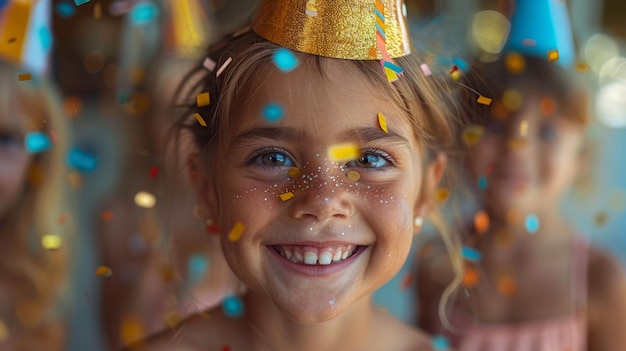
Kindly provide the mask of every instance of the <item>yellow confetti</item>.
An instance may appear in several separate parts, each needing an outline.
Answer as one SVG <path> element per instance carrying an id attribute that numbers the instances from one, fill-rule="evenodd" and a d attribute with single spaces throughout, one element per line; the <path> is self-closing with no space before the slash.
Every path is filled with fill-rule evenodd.
<path id="1" fill-rule="evenodd" d="M 238 241 L 241 237 L 245 230 L 245 224 L 244 224 L 240 222 L 236 222 L 232 229 L 230 231 L 228 235 L 228 239 L 233 242 L 234 242 Z"/>
<path id="2" fill-rule="evenodd" d="M 518 90 L 514 89 L 508 89 L 503 93 L 502 100 L 505 107 L 508 111 L 514 112 L 519 110 L 522 106 L 524 102 L 523 96 Z"/>
<path id="3" fill-rule="evenodd" d="M 528 141 L 522 138 L 510 138 L 508 142 L 509 147 L 513 148 L 513 149 L 525 147 L 527 145 Z"/>
<path id="4" fill-rule="evenodd" d="M 474 126 L 469 126 L 463 131 L 462 135 L 462 139 L 465 144 L 470 147 L 475 145 L 479 142 L 482 137 L 484 133 L 484 127 L 477 125 L 472 125 Z"/>
<path id="5" fill-rule="evenodd" d="M 32 6 L 37 2 L 31 1 L 10 1 L 2 11 L 2 20 L 3 24 L 0 31 L 0 56 L 4 57 L 13 62 L 20 62 L 27 37 L 27 31 L 30 23 L 29 19 L 32 12 Z"/>
<path id="6" fill-rule="evenodd" d="M 96 20 L 100 19 L 102 14 L 101 9 L 101 4 L 99 3 L 95 3 L 93 9 L 93 16 Z"/>
<path id="7" fill-rule="evenodd" d="M 52 250 L 59 249 L 61 246 L 62 242 L 61 238 L 57 235 L 53 234 L 50 234 L 42 236 L 41 241 L 41 245 L 46 249 Z"/>
<path id="8" fill-rule="evenodd" d="M 126 113 L 132 116 L 137 116 L 141 115 L 147 111 L 150 104 L 150 97 L 144 93 L 138 92 L 133 94 L 123 106 Z"/>
<path id="9" fill-rule="evenodd" d="M 31 80 L 31 74 L 19 74 L 18 76 L 18 80 L 21 81 L 27 81 Z"/>
<path id="10" fill-rule="evenodd" d="M 156 204 L 156 197 L 152 194 L 144 191 L 140 191 L 135 195 L 134 200 L 135 204 L 140 207 L 144 208 L 149 209 L 153 208 Z"/>
<path id="11" fill-rule="evenodd" d="M 206 121 L 203 118 L 199 113 L 195 113 L 193 116 L 198 122 L 201 126 L 206 127 L 207 125 Z"/>
<path id="12" fill-rule="evenodd" d="M 331 161 L 337 161 L 337 162 L 354 160 L 360 157 L 361 152 L 358 146 L 354 144 L 350 143 L 348 144 L 340 144 L 329 147 L 328 152 L 328 156 Z"/>
<path id="13" fill-rule="evenodd" d="M 480 104 L 488 106 L 492 103 L 492 99 L 481 95 L 477 98 L 477 102 Z"/>
<path id="14" fill-rule="evenodd" d="M 548 52 L 547 57 L 548 55 L 548 60 L 551 62 L 555 61 L 559 59 L 559 55 L 558 50 L 552 50 Z"/>
<path id="15" fill-rule="evenodd" d="M 435 193 L 435 200 L 440 204 L 444 203 L 448 198 L 449 196 L 449 190 L 445 188 L 438 188 Z"/>
<path id="16" fill-rule="evenodd" d="M 109 267 L 105 266 L 101 266 L 96 269 L 96 275 L 101 276 L 108 277 L 112 275 L 113 273 L 111 269 Z"/>
<path id="17" fill-rule="evenodd" d="M 298 168 L 294 167 L 291 167 L 288 172 L 288 176 L 291 178 L 296 178 L 300 176 L 301 174 L 300 170 Z"/>
<path id="18" fill-rule="evenodd" d="M 197 106 L 200 107 L 204 107 L 210 105 L 210 96 L 209 92 L 204 92 L 199 94 L 198 94 L 196 98 Z"/>
<path id="19" fill-rule="evenodd" d="M 393 70 L 387 67 L 384 67 L 385 73 L 387 78 L 389 82 L 395 82 L 398 78 L 398 77 L 397 73 Z"/>
<path id="20" fill-rule="evenodd" d="M 349 171 L 346 176 L 347 176 L 348 180 L 355 182 L 359 180 L 360 178 L 360 174 L 356 171 Z"/>
<path id="21" fill-rule="evenodd" d="M 288 192 L 280 194 L 280 199 L 283 201 L 287 201 L 295 197 L 294 193 L 292 192 Z"/>
<path id="22" fill-rule="evenodd" d="M 526 62 L 522 55 L 515 53 L 508 53 L 505 59 L 505 66 L 508 71 L 512 74 L 519 74 L 523 72 L 526 66 Z"/>
<path id="23" fill-rule="evenodd" d="M 527 120 L 523 120 L 520 122 L 519 131 L 521 136 L 525 136 L 527 134 L 528 126 L 528 122 Z"/>
<path id="24" fill-rule="evenodd" d="M 9 335 L 9 332 L 8 327 L 4 321 L 0 320 L 0 343 L 1 343 L 7 340 Z"/>
<path id="25" fill-rule="evenodd" d="M 122 344 L 127 345 L 133 343 L 136 347 L 137 345 L 136 343 L 141 341 L 146 335 L 146 328 L 145 324 L 139 316 L 132 314 L 124 316 L 120 326 L 120 337 Z"/>
<path id="26" fill-rule="evenodd" d="M 385 116 L 381 113 L 378 113 L 378 122 L 381 129 L 386 133 L 388 133 L 387 124 Z"/>
<path id="27" fill-rule="evenodd" d="M 451 78 L 456 81 L 460 80 L 462 74 L 460 70 L 455 70 L 450 73 Z"/>
<path id="28" fill-rule="evenodd" d="M 581 72 L 585 72 L 589 70 L 589 65 L 586 63 L 582 62 L 578 62 L 575 67 L 576 71 Z"/>

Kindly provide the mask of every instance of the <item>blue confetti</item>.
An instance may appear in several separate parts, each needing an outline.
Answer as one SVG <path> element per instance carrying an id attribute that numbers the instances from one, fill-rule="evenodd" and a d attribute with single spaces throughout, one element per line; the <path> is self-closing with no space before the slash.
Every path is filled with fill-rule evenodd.
<path id="1" fill-rule="evenodd" d="M 37 153 L 42 152 L 47 150 L 51 147 L 52 143 L 50 138 L 45 134 L 38 132 L 33 132 L 26 135 L 25 140 L 25 146 L 26 150 L 30 153 Z"/>
<path id="2" fill-rule="evenodd" d="M 68 161 L 69 165 L 78 170 L 84 172 L 90 172 L 96 169 L 97 164 L 97 160 L 95 156 L 85 151 L 81 150 L 77 148 L 73 148 L 68 155 Z"/>
<path id="3" fill-rule="evenodd" d="M 74 0 L 74 3 L 77 5 L 75 6 L 79 6 L 89 2 L 91 0 Z"/>
<path id="4" fill-rule="evenodd" d="M 130 22 L 134 25 L 139 26 L 145 25 L 153 21 L 158 15 L 158 9 L 154 3 L 150 2 L 140 2 L 133 7 L 129 14 L 130 18 Z"/>
<path id="5" fill-rule="evenodd" d="M 64 1 L 60 2 L 55 5 L 55 9 L 58 15 L 63 18 L 68 18 L 74 16 L 76 12 L 75 6 L 71 3 L 68 1 Z"/>
<path id="6" fill-rule="evenodd" d="M 205 277 L 208 271 L 209 264 L 206 255 L 200 254 L 194 254 L 189 258 L 188 263 L 188 277 L 189 285 L 194 286 Z"/>
<path id="7" fill-rule="evenodd" d="M 453 62 L 459 69 L 460 70 L 464 72 L 467 72 L 470 68 L 469 64 L 461 58 L 456 57 L 452 59 Z"/>
<path id="8" fill-rule="evenodd" d="M 476 262 L 480 261 L 482 258 L 482 254 L 478 251 L 472 248 L 468 247 L 462 247 L 461 252 L 462 256 L 467 260 L 469 261 Z"/>
<path id="9" fill-rule="evenodd" d="M 484 176 L 480 176 L 478 180 L 478 185 L 481 190 L 485 190 L 487 187 L 487 178 Z"/>
<path id="10" fill-rule="evenodd" d="M 278 69 L 285 73 L 289 72 L 296 68 L 299 64 L 297 57 L 289 50 L 285 48 L 280 48 L 275 51 L 273 56 L 273 60 Z"/>
<path id="11" fill-rule="evenodd" d="M 241 317 L 244 313 L 244 308 L 243 303 L 239 297 L 235 296 L 230 296 L 225 298 L 222 302 L 222 308 L 225 315 L 229 317 Z"/>
<path id="12" fill-rule="evenodd" d="M 52 35 L 47 27 L 40 27 L 38 31 L 43 50 L 48 50 L 52 47 L 53 41 Z"/>
<path id="13" fill-rule="evenodd" d="M 265 106 L 263 110 L 263 114 L 266 120 L 270 122 L 276 122 L 282 119 L 284 115 L 284 111 L 281 105 L 276 103 L 270 103 Z"/>
<path id="14" fill-rule="evenodd" d="M 537 216 L 533 214 L 531 214 L 526 217 L 525 222 L 525 227 L 528 232 L 532 234 L 534 234 L 538 231 L 540 226 L 540 222 Z"/>
<path id="15" fill-rule="evenodd" d="M 447 338 L 443 336 L 439 335 L 432 337 L 432 344 L 434 349 L 439 351 L 448 350 L 450 346 L 449 347 L 449 342 Z"/>

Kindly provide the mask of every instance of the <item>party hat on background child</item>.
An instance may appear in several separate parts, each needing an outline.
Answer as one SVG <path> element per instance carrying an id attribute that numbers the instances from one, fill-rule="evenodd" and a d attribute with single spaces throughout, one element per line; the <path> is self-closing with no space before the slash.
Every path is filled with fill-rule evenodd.
<path id="1" fill-rule="evenodd" d="M 562 0 L 518 0 L 515 4 L 515 9 L 511 21 L 511 26 L 508 38 L 502 52 L 515 52 L 544 58 L 557 62 L 564 67 L 572 67 L 576 60 L 572 31 L 566 2 Z"/>

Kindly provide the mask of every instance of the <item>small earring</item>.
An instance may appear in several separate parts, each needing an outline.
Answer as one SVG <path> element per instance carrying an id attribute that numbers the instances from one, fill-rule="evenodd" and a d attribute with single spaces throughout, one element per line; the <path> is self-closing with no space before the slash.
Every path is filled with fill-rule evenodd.
<path id="1" fill-rule="evenodd" d="M 421 216 L 416 216 L 414 220 L 414 222 L 415 226 L 420 227 L 423 225 L 423 217 Z"/>

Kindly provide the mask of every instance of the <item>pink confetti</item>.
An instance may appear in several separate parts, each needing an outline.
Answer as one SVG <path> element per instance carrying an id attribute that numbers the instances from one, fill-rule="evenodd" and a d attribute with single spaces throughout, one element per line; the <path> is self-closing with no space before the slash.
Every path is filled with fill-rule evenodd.
<path id="1" fill-rule="evenodd" d="M 216 66 L 215 60 L 214 62 L 210 57 L 206 57 L 203 63 L 203 68 L 204 66 L 207 70 L 213 72 Z"/>
<path id="2" fill-rule="evenodd" d="M 420 65 L 420 67 L 425 76 L 431 76 L 432 74 L 432 72 L 429 67 L 426 63 L 424 63 Z"/>
<path id="3" fill-rule="evenodd" d="M 224 63 L 218 70 L 216 74 L 216 77 L 219 77 L 220 75 L 232 61 L 232 57 L 229 57 Z"/>

